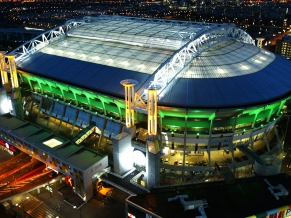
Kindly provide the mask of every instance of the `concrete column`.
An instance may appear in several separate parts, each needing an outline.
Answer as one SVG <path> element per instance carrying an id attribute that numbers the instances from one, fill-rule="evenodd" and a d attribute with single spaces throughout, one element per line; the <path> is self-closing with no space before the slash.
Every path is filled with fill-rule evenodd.
<path id="1" fill-rule="evenodd" d="M 60 130 L 63 120 L 63 118 L 65 114 L 67 107 L 68 106 L 64 105 L 64 109 L 62 115 L 61 116 L 60 123 L 58 129 L 59 130 Z"/>
<path id="2" fill-rule="evenodd" d="M 127 80 L 122 80 L 120 83 L 124 86 L 125 94 L 125 102 L 126 106 L 125 111 L 125 119 L 126 127 L 129 127 L 127 128 L 134 126 L 134 110 L 132 109 L 134 98 L 135 93 L 134 92 L 134 86 L 139 83 L 135 80 L 129 79 L 125 79 Z"/>
<path id="3" fill-rule="evenodd" d="M 76 109 L 76 113 L 73 124 L 72 125 L 71 135 L 73 135 L 74 129 L 78 116 L 79 111 L 77 110 Z"/>
<path id="4" fill-rule="evenodd" d="M 100 146 L 104 133 L 105 127 L 106 129 L 107 119 L 104 119 L 104 121 L 102 129 L 100 134 L 98 144 L 98 148 Z"/>
<path id="5" fill-rule="evenodd" d="M 269 142 L 267 136 L 266 129 L 264 132 L 264 137 L 267 147 L 268 151 L 270 151 L 270 147 Z"/>
<path id="6" fill-rule="evenodd" d="M 258 47 L 262 48 L 263 40 L 265 40 L 265 38 L 256 38 L 257 40 L 257 47 Z"/>
<path id="7" fill-rule="evenodd" d="M 5 84 L 7 86 L 9 82 L 8 79 L 7 73 L 5 67 L 6 63 L 5 62 L 5 56 L 3 52 L 0 52 L 0 65 L 1 77 L 2 83 L 4 86 L 5 88 Z"/>
<path id="8" fill-rule="evenodd" d="M 154 86 L 152 86 L 148 88 L 148 99 L 147 103 L 148 111 L 148 134 L 151 135 L 156 135 L 157 133 L 157 118 L 158 110 L 157 106 L 158 98 L 158 90 L 161 88 L 158 86 L 152 85 Z"/>

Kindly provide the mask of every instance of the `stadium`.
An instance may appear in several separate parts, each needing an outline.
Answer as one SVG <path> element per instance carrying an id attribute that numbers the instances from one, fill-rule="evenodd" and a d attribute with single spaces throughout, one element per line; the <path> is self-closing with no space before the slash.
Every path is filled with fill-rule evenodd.
<path id="1" fill-rule="evenodd" d="M 291 97 L 291 62 L 255 45 L 255 41 L 246 32 L 232 24 L 222 24 L 143 18 L 100 15 L 96 17 L 85 17 L 80 20 L 72 20 L 29 41 L 7 55 L 2 54 L 1 77 L 11 104 L 9 111 L 17 117 L 28 120 L 34 113 L 36 120 L 45 119 L 48 126 L 55 120 L 59 120 L 58 129 L 60 134 L 64 124 L 72 129 L 69 133 L 74 143 L 80 145 L 93 134 L 96 135 L 95 148 L 107 147 L 111 149 L 108 164 L 115 175 L 123 176 L 134 168 L 139 168 L 144 177 L 137 183 L 148 189 L 165 184 L 174 184 L 179 178 L 185 184 L 213 179 L 217 173 L 218 166 L 225 166 L 232 172 L 242 169 L 254 170 L 258 175 L 273 175 L 280 172 L 281 164 L 279 157 L 282 150 L 283 143 L 281 134 L 277 131 L 276 124 L 284 112 L 285 103 Z M 70 174 L 57 164 L 51 164 L 54 160 L 48 155 L 47 159 L 42 159 L 45 163 L 76 180 L 76 174 Z"/>

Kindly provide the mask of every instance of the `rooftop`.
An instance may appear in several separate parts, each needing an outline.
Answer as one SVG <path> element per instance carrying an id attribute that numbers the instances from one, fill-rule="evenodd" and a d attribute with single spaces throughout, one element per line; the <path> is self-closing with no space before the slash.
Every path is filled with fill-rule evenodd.
<path id="1" fill-rule="evenodd" d="M 6 131 L 10 131 L 14 135 L 18 137 L 23 139 L 35 147 L 64 161 L 71 165 L 80 169 L 84 170 L 106 157 L 106 156 L 84 147 L 73 143 L 68 140 L 67 139 L 48 131 L 40 127 L 26 122 L 9 114 L 4 114 L 0 116 L 0 128 Z"/>
<path id="2" fill-rule="evenodd" d="M 80 169 L 85 170 L 90 166 L 98 162 L 106 156 L 100 154 L 96 152 L 92 152 L 91 150 L 84 148 L 86 147 L 81 147 L 79 150 L 73 153 L 64 159 L 66 162 L 72 166 L 75 166 Z"/>
<path id="3" fill-rule="evenodd" d="M 291 205 L 291 196 L 290 194 L 285 197 L 281 197 L 277 201 L 268 189 L 268 186 L 263 177 L 253 177 L 251 178 L 236 179 L 234 183 L 228 184 L 225 182 L 219 182 L 198 184 L 194 184 L 187 186 L 180 186 L 163 188 L 154 190 L 149 194 L 142 194 L 130 197 L 129 201 L 139 206 L 144 208 L 161 217 L 195 217 L 201 215 L 197 209 L 184 211 L 184 209 L 179 200 L 168 202 L 168 198 L 172 198 L 179 195 L 188 195 L 188 201 L 201 200 L 205 199 L 209 205 L 205 208 L 205 212 L 208 218 L 227 217 L 233 217 L 240 218 L 258 214 L 287 205 Z M 287 174 L 280 174 L 276 176 L 266 177 L 269 183 L 274 186 L 281 184 L 289 191 L 291 190 L 291 176 Z"/>
<path id="4" fill-rule="evenodd" d="M 74 86 L 123 99 L 124 95 L 124 88 L 119 82 L 126 79 L 133 79 L 138 81 L 134 90 L 142 90 L 154 78 L 167 77 L 166 72 L 173 72 L 177 76 L 168 79 L 169 81 L 159 94 L 159 105 L 194 108 L 237 108 L 271 103 L 289 97 L 291 93 L 290 85 L 291 81 L 291 63 L 284 58 L 233 37 L 228 37 L 232 34 L 221 37 L 218 32 L 233 28 L 234 25 L 219 27 L 219 24 L 202 23 L 135 18 L 115 16 L 100 16 L 71 28 L 61 37 L 48 43 L 29 53 L 16 59 L 17 67 L 29 73 Z M 182 59 L 192 60 L 188 64 L 182 63 Z M 244 32 L 243 38 L 250 37 Z M 215 41 L 212 34 L 219 38 Z"/>

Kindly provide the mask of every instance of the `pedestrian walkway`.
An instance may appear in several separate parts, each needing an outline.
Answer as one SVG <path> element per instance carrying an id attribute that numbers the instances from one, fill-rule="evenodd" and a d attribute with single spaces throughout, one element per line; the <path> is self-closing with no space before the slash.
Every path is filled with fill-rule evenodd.
<path id="1" fill-rule="evenodd" d="M 63 183 L 56 182 L 53 188 L 53 192 L 50 192 L 44 188 L 39 191 L 35 190 L 29 193 L 19 195 L 13 198 L 13 205 L 10 211 L 19 218 L 78 218 L 83 217 L 87 218 L 106 217 L 118 217 L 125 217 L 125 209 L 124 205 L 125 199 L 130 195 L 114 187 L 110 187 L 110 192 L 105 195 L 98 193 L 88 202 L 80 201 L 80 197 L 74 193 L 72 188 Z M 64 199 L 70 195 L 71 197 L 70 202 Z"/>
<path id="2" fill-rule="evenodd" d="M 25 218 L 27 217 L 32 218 L 37 218 L 41 217 L 50 218 L 55 218 L 57 217 L 62 218 L 66 218 L 65 217 L 59 214 L 54 208 L 50 207 L 42 201 L 32 195 L 27 193 L 23 195 L 15 197 L 14 200 L 15 206 L 11 208 L 18 216 Z"/>
<path id="3" fill-rule="evenodd" d="M 83 206 L 85 202 L 84 202 L 82 198 L 72 190 L 72 187 L 66 185 L 62 187 L 57 191 L 63 196 L 64 201 L 73 207 L 76 207 L 78 209 Z"/>

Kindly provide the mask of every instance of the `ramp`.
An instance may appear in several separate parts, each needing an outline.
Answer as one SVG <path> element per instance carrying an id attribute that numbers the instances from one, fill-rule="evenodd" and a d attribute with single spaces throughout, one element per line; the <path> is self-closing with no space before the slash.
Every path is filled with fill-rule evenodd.
<path id="1" fill-rule="evenodd" d="M 265 165 L 265 161 L 260 158 L 260 156 L 259 156 L 253 151 L 249 149 L 245 146 L 244 145 L 241 145 L 237 146 L 238 149 L 246 155 L 262 165 Z"/>

